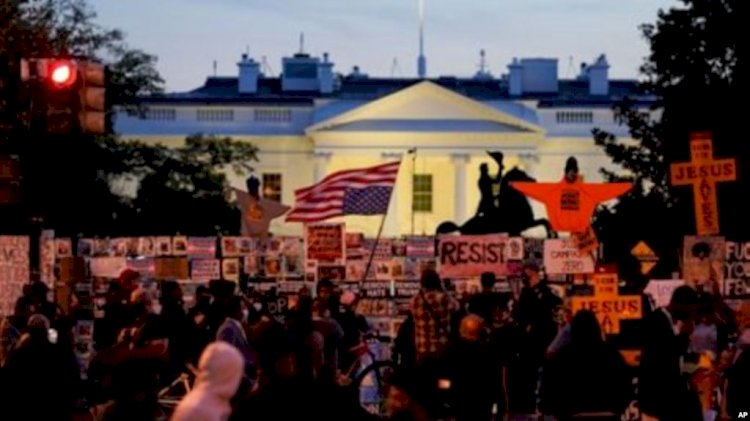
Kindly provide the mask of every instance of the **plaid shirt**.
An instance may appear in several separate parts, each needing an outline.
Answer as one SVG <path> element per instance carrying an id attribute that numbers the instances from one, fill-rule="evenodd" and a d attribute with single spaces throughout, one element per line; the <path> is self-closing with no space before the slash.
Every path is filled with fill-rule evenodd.
<path id="1" fill-rule="evenodd" d="M 414 331 L 417 362 L 423 361 L 427 357 L 439 357 L 442 352 L 448 344 L 451 325 L 451 315 L 459 309 L 458 302 L 445 293 L 438 291 L 425 291 L 412 298 L 411 305 L 411 310 L 414 321 Z"/>

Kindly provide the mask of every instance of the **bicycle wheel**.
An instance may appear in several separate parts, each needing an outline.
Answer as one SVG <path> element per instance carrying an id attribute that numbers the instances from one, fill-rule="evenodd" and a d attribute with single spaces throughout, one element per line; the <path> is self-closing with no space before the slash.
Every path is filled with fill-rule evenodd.
<path id="1" fill-rule="evenodd" d="M 367 412 L 377 415 L 386 415 L 385 401 L 387 396 L 387 387 L 390 376 L 396 368 L 392 361 L 375 361 L 364 369 L 354 378 L 353 383 L 359 391 L 359 398 L 360 404 Z"/>

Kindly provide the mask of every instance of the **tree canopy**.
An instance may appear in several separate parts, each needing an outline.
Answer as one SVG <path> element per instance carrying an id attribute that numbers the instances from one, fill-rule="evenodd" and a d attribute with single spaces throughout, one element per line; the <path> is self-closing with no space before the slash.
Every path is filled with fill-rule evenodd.
<path id="1" fill-rule="evenodd" d="M 80 56 L 101 61 L 108 67 L 107 98 L 110 119 L 115 108 L 135 113 L 141 110 L 135 100 L 138 95 L 157 94 L 163 91 L 163 81 L 155 67 L 156 57 L 127 45 L 123 32 L 101 27 L 95 21 L 96 15 L 83 0 L 0 0 L 0 153 L 20 155 L 21 176 L 21 204 L 0 206 L 0 223 L 3 231 L 26 231 L 31 218 L 42 218 L 44 227 L 54 229 L 65 235 L 125 235 L 181 233 L 199 235 L 235 233 L 239 230 L 239 213 L 228 200 L 226 171 L 246 173 L 258 150 L 253 145 L 224 137 L 196 135 L 187 138 L 183 146 L 171 147 L 121 139 L 114 135 L 100 136 L 78 135 L 52 136 L 35 134 L 27 128 L 28 108 L 22 99 L 24 86 L 18 78 L 21 58 Z"/>
<path id="2" fill-rule="evenodd" d="M 626 175 L 603 171 L 611 179 L 631 179 L 638 186 L 611 210 L 604 210 L 597 215 L 596 225 L 601 241 L 608 245 L 607 252 L 610 258 L 619 262 L 628 261 L 630 249 L 639 241 L 645 240 L 662 256 L 662 263 L 657 269 L 656 274 L 667 275 L 679 264 L 679 251 L 683 236 L 696 233 L 692 188 L 671 187 L 669 181 L 670 163 L 690 161 L 689 136 L 693 131 L 709 131 L 713 133 L 715 158 L 736 157 L 740 168 L 738 182 L 718 184 L 718 196 L 721 232 L 728 238 L 747 240 L 750 236 L 750 221 L 743 209 L 744 192 L 750 191 L 750 179 L 743 169 L 750 168 L 750 145 L 742 139 L 740 112 L 742 108 L 741 86 L 747 77 L 739 44 L 743 15 L 740 0 L 683 0 L 669 10 L 661 10 L 655 23 L 641 25 L 641 32 L 650 46 L 650 53 L 641 67 L 643 92 L 657 97 L 656 118 L 643 113 L 627 100 L 616 108 L 616 114 L 622 123 L 627 125 L 635 142 L 629 143 L 601 130 L 594 130 L 594 139 L 615 162 L 623 167 Z"/>

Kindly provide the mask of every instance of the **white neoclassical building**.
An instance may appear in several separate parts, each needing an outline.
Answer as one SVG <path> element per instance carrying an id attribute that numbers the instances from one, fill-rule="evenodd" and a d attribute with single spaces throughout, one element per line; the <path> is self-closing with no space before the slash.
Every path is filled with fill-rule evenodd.
<path id="1" fill-rule="evenodd" d="M 589 181 L 600 181 L 599 168 L 613 166 L 602 150 L 594 145 L 591 130 L 597 127 L 627 138 L 629 131 L 615 120 L 612 105 L 626 97 L 645 109 L 652 104 L 655 98 L 640 94 L 635 80 L 609 80 L 607 59 L 602 55 L 592 65 L 582 66 L 580 76 L 569 80 L 559 79 L 557 59 L 540 58 L 513 60 L 506 74 L 497 78 L 482 70 L 471 78 L 375 78 L 354 69 L 349 75 L 336 74 L 327 54 L 320 58 L 301 53 L 283 59 L 281 76 L 264 76 L 258 62 L 244 55 L 238 65 L 237 77 L 208 77 L 204 85 L 192 91 L 140 98 L 148 110 L 142 117 L 118 114 L 115 129 L 122 137 L 177 146 L 187 135 L 198 133 L 225 135 L 255 144 L 260 150 L 254 172 L 262 181 L 265 196 L 292 205 L 295 189 L 312 184 L 331 172 L 401 159 L 402 165 L 383 232 L 387 236 L 434 233 L 438 224 L 447 220 L 463 222 L 474 214 L 479 200 L 477 185 L 480 163 L 489 163 L 491 172 L 498 170 L 486 150 L 503 151 L 506 171 L 516 165 L 540 181 L 559 181 L 567 156 L 577 156 L 583 176 Z M 344 217 L 349 230 L 375 236 L 380 221 L 377 217 Z M 287 224 L 280 218 L 271 227 L 276 234 L 301 234 L 301 224 Z M 243 178 L 229 178 L 234 186 L 244 188 Z M 545 210 L 537 204 L 534 211 L 541 217 Z"/>

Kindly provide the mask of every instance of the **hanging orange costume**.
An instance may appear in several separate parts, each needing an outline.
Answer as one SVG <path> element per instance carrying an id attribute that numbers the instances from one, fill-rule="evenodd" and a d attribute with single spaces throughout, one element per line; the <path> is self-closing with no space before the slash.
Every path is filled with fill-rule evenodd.
<path id="1" fill-rule="evenodd" d="M 550 224 L 555 231 L 563 231 L 579 233 L 586 231 L 590 224 L 591 217 L 598 204 L 615 198 L 629 191 L 632 187 L 632 183 L 584 183 L 578 175 L 578 167 L 575 158 L 570 157 L 566 166 L 566 172 L 575 171 L 575 181 L 571 182 L 568 177 L 564 177 L 559 183 L 514 182 L 509 185 L 531 198 L 544 203 L 546 207 Z"/>

